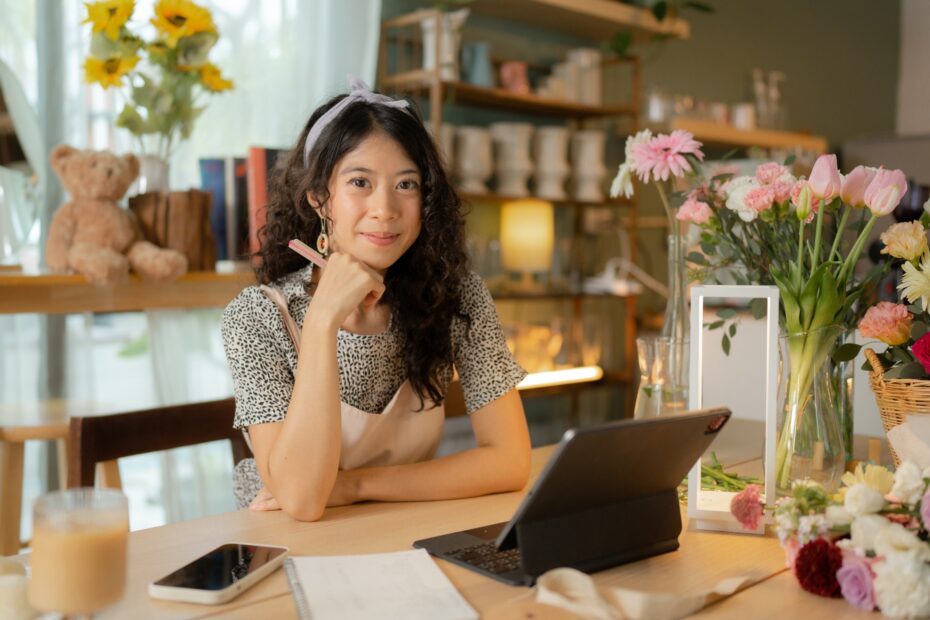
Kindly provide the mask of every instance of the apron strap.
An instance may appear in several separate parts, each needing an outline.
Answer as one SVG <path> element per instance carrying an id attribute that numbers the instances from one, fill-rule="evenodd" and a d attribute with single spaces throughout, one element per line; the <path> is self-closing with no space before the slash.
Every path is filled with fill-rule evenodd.
<path id="1" fill-rule="evenodd" d="M 276 288 L 262 284 L 259 288 L 278 308 L 289 336 L 298 354 L 300 346 L 300 331 L 295 320 L 289 312 L 286 299 L 281 291 Z"/>

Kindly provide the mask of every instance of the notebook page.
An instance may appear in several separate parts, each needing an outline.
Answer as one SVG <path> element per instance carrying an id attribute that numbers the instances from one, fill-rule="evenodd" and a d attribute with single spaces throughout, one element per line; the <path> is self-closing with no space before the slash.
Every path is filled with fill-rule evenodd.
<path id="1" fill-rule="evenodd" d="M 478 614 L 465 600 L 424 549 L 390 553 L 337 556 L 291 556 L 291 560 L 311 618 L 315 620 L 478 620 Z"/>

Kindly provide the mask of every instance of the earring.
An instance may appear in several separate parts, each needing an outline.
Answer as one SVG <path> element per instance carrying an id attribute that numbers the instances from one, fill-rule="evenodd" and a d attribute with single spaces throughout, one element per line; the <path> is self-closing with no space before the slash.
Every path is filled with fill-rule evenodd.
<path id="1" fill-rule="evenodd" d="M 321 231 L 316 241 L 316 246 L 317 250 L 323 257 L 327 256 L 329 248 L 329 238 L 328 231 L 327 220 L 324 216 L 321 220 Z"/>

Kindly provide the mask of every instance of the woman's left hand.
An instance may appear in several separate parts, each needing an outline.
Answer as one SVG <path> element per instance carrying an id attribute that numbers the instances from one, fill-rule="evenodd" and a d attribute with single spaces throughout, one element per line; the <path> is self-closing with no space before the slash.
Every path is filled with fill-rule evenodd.
<path id="1" fill-rule="evenodd" d="M 357 477 L 351 472 L 339 469 L 334 486 L 327 503 L 327 507 L 348 505 L 358 501 L 357 492 Z M 249 506 L 249 510 L 260 511 L 272 511 L 282 509 L 267 487 L 262 487 Z"/>

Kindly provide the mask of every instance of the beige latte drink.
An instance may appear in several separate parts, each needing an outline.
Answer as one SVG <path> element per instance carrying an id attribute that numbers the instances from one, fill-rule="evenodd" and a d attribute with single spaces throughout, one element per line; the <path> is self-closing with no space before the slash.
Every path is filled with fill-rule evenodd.
<path id="1" fill-rule="evenodd" d="M 76 495 L 59 506 L 39 505 L 42 501 L 58 493 L 49 494 L 37 501 L 30 562 L 32 571 L 28 592 L 29 601 L 36 609 L 70 614 L 89 614 L 117 602 L 122 596 L 125 588 L 128 523 L 124 496 L 117 491 L 80 489 L 61 493 L 84 493 L 82 497 Z M 119 498 L 109 498 L 112 504 L 94 505 L 94 495 L 105 494 L 118 494 Z M 98 496 L 96 504 L 102 504 Z"/>

